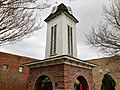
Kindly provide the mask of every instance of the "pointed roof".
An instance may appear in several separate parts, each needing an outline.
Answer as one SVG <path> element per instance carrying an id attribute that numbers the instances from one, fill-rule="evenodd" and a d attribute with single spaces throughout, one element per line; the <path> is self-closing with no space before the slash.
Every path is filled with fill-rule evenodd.
<path id="1" fill-rule="evenodd" d="M 55 13 L 52 13 L 43 21 L 47 22 L 54 18 L 62 13 L 66 14 L 67 16 L 77 23 L 80 22 L 71 14 L 70 14 L 66 6 L 62 3 L 61 4 L 57 6 L 57 9 Z"/>

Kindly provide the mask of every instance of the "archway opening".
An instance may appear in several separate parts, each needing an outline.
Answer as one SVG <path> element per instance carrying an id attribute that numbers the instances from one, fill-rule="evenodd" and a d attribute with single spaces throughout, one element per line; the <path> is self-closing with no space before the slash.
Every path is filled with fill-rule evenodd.
<path id="1" fill-rule="evenodd" d="M 49 77 L 44 75 L 43 75 L 39 77 L 36 82 L 35 86 L 35 90 L 53 90 L 52 85 L 52 83 Z"/>
<path id="2" fill-rule="evenodd" d="M 89 88 L 88 84 L 86 80 L 83 76 L 80 76 L 76 78 L 76 81 L 74 85 L 74 90 L 89 90 Z"/>

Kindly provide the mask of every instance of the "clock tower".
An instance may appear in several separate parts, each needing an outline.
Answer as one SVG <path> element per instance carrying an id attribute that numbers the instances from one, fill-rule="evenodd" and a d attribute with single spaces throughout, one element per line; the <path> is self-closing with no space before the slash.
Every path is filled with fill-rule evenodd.
<path id="1" fill-rule="evenodd" d="M 72 11 L 70 7 L 67 7 L 63 4 L 61 4 L 58 6 L 53 7 L 51 14 L 45 19 L 45 22 L 47 22 L 47 34 L 46 45 L 46 49 L 45 58 L 47 58 L 55 56 L 67 55 L 75 57 L 77 56 L 77 52 L 76 37 L 76 23 L 78 23 L 78 20 L 73 16 Z"/>
<path id="2" fill-rule="evenodd" d="M 42 90 L 43 88 L 47 90 L 80 90 L 82 86 L 82 89 L 85 90 L 93 90 L 93 83 L 92 68 L 97 66 L 93 64 L 76 58 L 77 56 L 76 34 L 76 23 L 78 23 L 78 20 L 73 16 L 72 11 L 70 7 L 66 7 L 64 4 L 60 4 L 60 5 L 53 7 L 51 14 L 45 19 L 45 22 L 47 22 L 47 32 L 46 51 L 46 55 L 45 59 L 41 60 L 34 61 L 27 64 L 26 65 L 30 68 L 30 72 L 28 84 L 28 90 Z"/>

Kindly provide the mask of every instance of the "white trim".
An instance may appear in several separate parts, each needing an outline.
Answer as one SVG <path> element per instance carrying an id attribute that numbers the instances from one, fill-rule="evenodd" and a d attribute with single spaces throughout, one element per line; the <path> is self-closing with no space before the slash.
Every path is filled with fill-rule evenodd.
<path id="1" fill-rule="evenodd" d="M 63 64 L 63 63 L 66 64 L 70 65 L 84 68 L 88 69 L 92 69 L 92 68 L 97 66 L 97 65 L 86 62 L 83 61 L 76 58 L 74 58 L 67 56 L 56 56 L 58 57 L 54 57 L 46 59 L 41 61 L 33 62 L 26 64 L 25 65 L 30 67 L 31 68 L 41 67 L 46 66 L 52 65 Z"/>

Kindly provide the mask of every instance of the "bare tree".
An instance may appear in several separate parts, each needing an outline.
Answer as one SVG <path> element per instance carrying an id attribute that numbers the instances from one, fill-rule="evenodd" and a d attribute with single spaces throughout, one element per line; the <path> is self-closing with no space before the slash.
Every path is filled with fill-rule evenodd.
<path id="1" fill-rule="evenodd" d="M 105 18 L 105 22 L 96 27 L 94 27 L 93 26 L 92 31 L 87 37 L 87 39 L 89 43 L 98 48 L 99 48 L 99 50 L 109 55 L 120 55 L 120 0 L 109 0 L 107 4 L 109 5 L 104 5 L 104 9 L 103 7 Z"/>
<path id="2" fill-rule="evenodd" d="M 12 43 L 25 38 L 25 37 L 30 35 L 33 32 L 41 28 L 40 22 L 41 20 L 36 17 L 36 13 L 39 12 L 34 10 L 39 10 L 44 9 L 50 6 L 46 3 L 45 2 L 40 4 L 41 5 L 36 5 L 37 0 L 0 0 L 0 45 L 2 45 Z M 46 1 L 47 3 L 47 0 Z"/>

